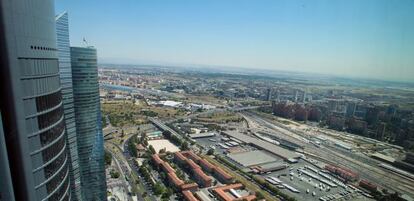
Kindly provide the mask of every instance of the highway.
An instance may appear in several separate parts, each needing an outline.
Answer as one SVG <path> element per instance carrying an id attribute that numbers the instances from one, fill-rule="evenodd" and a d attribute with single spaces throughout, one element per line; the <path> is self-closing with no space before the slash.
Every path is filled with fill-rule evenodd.
<path id="1" fill-rule="evenodd" d="M 159 120 L 155 118 L 150 117 L 148 118 L 150 122 L 157 126 L 157 127 L 163 131 L 167 131 L 171 132 L 171 134 L 176 136 L 180 138 L 183 137 L 175 131 L 169 127 L 167 126 Z"/>

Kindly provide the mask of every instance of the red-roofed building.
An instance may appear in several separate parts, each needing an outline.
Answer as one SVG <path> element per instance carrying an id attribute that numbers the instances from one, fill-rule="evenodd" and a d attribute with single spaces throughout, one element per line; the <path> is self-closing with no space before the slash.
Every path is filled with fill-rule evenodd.
<path id="1" fill-rule="evenodd" d="M 165 162 L 160 158 L 158 154 L 153 154 L 152 156 L 152 160 L 158 167 L 163 163 Z"/>
<path id="2" fill-rule="evenodd" d="M 199 183 L 201 186 L 206 187 L 210 187 L 212 184 L 212 178 L 207 175 L 200 169 L 193 169 L 193 173 L 195 178 L 198 184 Z"/>
<path id="3" fill-rule="evenodd" d="M 182 193 L 185 200 L 188 201 L 199 201 L 193 194 L 192 192 L 188 191 L 183 191 Z"/>
<path id="4" fill-rule="evenodd" d="M 184 183 L 184 181 L 183 181 L 177 177 L 175 173 L 171 172 L 169 173 L 168 174 L 168 179 L 171 184 L 176 188 L 179 189 L 177 188 L 181 188 L 181 187 Z"/>
<path id="5" fill-rule="evenodd" d="M 198 184 L 196 183 L 188 183 L 190 184 L 185 184 L 181 185 L 181 190 L 184 191 L 191 191 L 193 192 L 198 190 L 199 188 L 198 189 Z"/>
<path id="6" fill-rule="evenodd" d="M 371 192 L 376 192 L 378 189 L 377 185 L 376 185 L 373 183 L 366 180 L 362 180 L 359 182 L 359 186 Z"/>
<path id="7" fill-rule="evenodd" d="M 176 162 L 182 165 L 186 163 L 187 158 L 182 154 L 179 152 L 175 152 L 174 154 L 174 158 Z"/>
<path id="8" fill-rule="evenodd" d="M 220 168 L 219 167 L 215 167 L 214 169 L 214 173 L 215 177 L 223 183 L 227 183 L 226 184 L 234 182 L 233 181 L 233 177 L 226 172 Z"/>
<path id="9" fill-rule="evenodd" d="M 202 159 L 193 152 L 191 151 L 184 151 L 182 152 L 181 152 L 184 156 L 188 158 L 193 160 L 193 161 L 197 162 Z"/>
<path id="10" fill-rule="evenodd" d="M 214 188 L 213 191 L 219 200 L 226 201 L 237 201 L 246 200 L 251 201 L 257 198 L 256 197 L 256 196 L 252 194 L 246 195 L 247 196 L 236 197 L 230 193 L 230 189 L 235 189 L 233 190 L 245 188 L 244 187 L 242 184 L 238 183 L 237 184 L 233 184 L 219 187 Z"/>
<path id="11" fill-rule="evenodd" d="M 202 168 L 203 170 L 208 172 L 212 172 L 214 168 L 214 165 L 213 165 L 207 161 L 203 159 L 202 158 L 199 162 L 199 164 Z"/>
<path id="12" fill-rule="evenodd" d="M 164 162 L 161 164 L 163 169 L 166 173 L 170 173 L 173 172 L 174 174 L 175 170 L 166 162 Z"/>
<path id="13" fill-rule="evenodd" d="M 189 169 L 200 169 L 200 165 L 199 167 L 193 160 L 189 159 L 188 158 L 187 162 Z"/>
<path id="14" fill-rule="evenodd" d="M 359 176 L 359 174 L 349 169 L 342 167 L 331 165 L 327 165 L 326 164 L 325 169 L 341 177 L 346 180 L 353 181 L 354 181 L 358 180 Z"/>

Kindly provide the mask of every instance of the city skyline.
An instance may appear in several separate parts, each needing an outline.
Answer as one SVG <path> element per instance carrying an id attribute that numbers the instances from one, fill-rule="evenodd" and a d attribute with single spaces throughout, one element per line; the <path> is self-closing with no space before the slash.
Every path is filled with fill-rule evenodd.
<path id="1" fill-rule="evenodd" d="M 71 40 L 76 45 L 81 44 L 84 37 L 93 45 L 100 48 L 100 62 L 105 63 L 222 66 L 237 66 L 261 70 L 266 69 L 329 74 L 336 75 L 397 81 L 410 81 L 414 74 L 414 62 L 409 53 L 413 51 L 414 29 L 409 20 L 412 15 L 409 11 L 414 7 L 414 3 L 410 1 L 391 2 L 387 1 L 366 1 L 362 2 L 352 1 L 343 2 L 337 1 L 326 4 L 320 1 L 307 2 L 265 1 L 255 4 L 244 1 L 227 1 L 191 2 L 177 1 L 173 3 L 161 3 L 157 1 L 127 1 L 122 4 L 115 3 L 110 1 L 104 4 L 98 4 L 94 1 L 84 2 L 70 2 L 56 1 L 56 11 L 69 10 L 72 14 L 70 20 L 74 21 L 71 26 Z M 88 20 L 84 17 L 84 13 L 88 13 Z"/>
<path id="2" fill-rule="evenodd" d="M 115 2 L 46 0 L 0 0 L 0 136 L 0 201 L 213 201 L 259 201 L 299 200 L 316 201 L 342 200 L 369 201 L 409 201 L 414 199 L 414 85 L 413 75 L 414 27 L 410 22 L 414 0 L 402 0 L 397 3 L 384 0 L 350 1 L 261 0 L 195 1 L 125 0 L 120 4 Z"/>

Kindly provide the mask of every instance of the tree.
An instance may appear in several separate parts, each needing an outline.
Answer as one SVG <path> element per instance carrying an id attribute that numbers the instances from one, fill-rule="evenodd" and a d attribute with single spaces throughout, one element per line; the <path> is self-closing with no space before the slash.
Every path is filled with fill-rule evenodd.
<path id="1" fill-rule="evenodd" d="M 120 173 L 116 171 L 112 170 L 111 169 L 110 174 L 111 178 L 119 178 L 120 177 Z"/>
<path id="2" fill-rule="evenodd" d="M 264 197 L 262 193 L 263 192 L 256 192 L 257 201 L 258 200 L 264 199 Z"/>
<path id="3" fill-rule="evenodd" d="M 166 148 L 162 148 L 164 149 L 160 149 L 159 152 L 160 154 L 165 153 L 166 153 Z"/>
<path id="4" fill-rule="evenodd" d="M 184 173 L 183 173 L 181 169 L 177 169 L 176 172 L 177 177 L 183 180 L 184 179 L 185 179 Z"/>
<path id="5" fill-rule="evenodd" d="M 181 150 L 189 150 L 189 146 L 187 142 L 185 140 L 181 145 Z"/>
<path id="6" fill-rule="evenodd" d="M 143 142 L 145 141 L 147 136 L 146 137 L 146 133 L 142 133 L 141 136 L 140 141 Z"/>
<path id="7" fill-rule="evenodd" d="M 109 151 L 105 151 L 104 156 L 106 166 L 107 165 L 111 165 L 112 160 L 112 156 L 110 152 Z"/>
<path id="8" fill-rule="evenodd" d="M 170 131 L 166 130 L 165 131 L 164 130 L 162 134 L 168 139 L 170 139 L 172 134 Z"/>
<path id="9" fill-rule="evenodd" d="M 172 196 L 173 192 L 174 191 L 170 188 L 166 188 L 163 194 L 162 195 L 163 200 L 164 199 L 168 199 Z"/>
<path id="10" fill-rule="evenodd" d="M 129 140 L 128 143 L 128 149 L 131 155 L 131 156 L 136 157 L 137 157 L 137 150 L 135 146 L 135 143 L 131 140 Z"/>
<path id="11" fill-rule="evenodd" d="M 149 150 L 151 153 L 152 154 L 156 154 L 156 151 L 152 145 L 149 145 Z"/>
<path id="12" fill-rule="evenodd" d="M 158 181 L 154 186 L 154 194 L 158 196 L 159 195 L 160 195 L 164 192 L 164 188 Z"/>
<path id="13" fill-rule="evenodd" d="M 214 149 L 210 148 L 207 152 L 207 155 L 213 155 L 214 153 Z"/>

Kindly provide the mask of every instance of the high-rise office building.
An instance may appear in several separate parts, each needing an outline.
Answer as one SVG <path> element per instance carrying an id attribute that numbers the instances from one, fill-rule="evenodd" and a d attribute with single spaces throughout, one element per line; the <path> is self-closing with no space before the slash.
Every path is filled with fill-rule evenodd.
<path id="1" fill-rule="evenodd" d="M 69 173 L 65 125 L 63 113 L 61 89 L 60 85 L 54 14 L 54 0 L 35 1 L 31 0 L 13 0 L 11 1 L 0 1 L 0 91 L 1 95 L 0 106 L 2 124 L 6 149 L 1 150 L 2 154 L 6 150 L 8 158 L 8 166 L 1 165 L 1 173 L 10 172 L 9 177 L 14 185 L 9 188 L 5 187 L 9 193 L 11 189 L 16 200 L 32 201 L 55 200 L 70 200 L 69 181 Z M 10 184 L 6 180 L 6 186 Z"/>
<path id="2" fill-rule="evenodd" d="M 81 189 L 79 167 L 78 158 L 77 135 L 75 118 L 75 113 L 73 96 L 72 73 L 71 66 L 69 34 L 68 21 L 68 15 L 66 11 L 56 16 L 56 27 L 57 45 L 59 61 L 59 68 L 62 97 L 63 97 L 63 108 L 64 112 L 67 135 L 68 140 L 69 156 L 70 181 L 72 201 L 81 200 Z"/>
<path id="3" fill-rule="evenodd" d="M 272 99 L 273 89 L 272 88 L 268 88 L 267 90 L 266 97 L 266 101 L 271 101 Z"/>
<path id="4" fill-rule="evenodd" d="M 84 48 L 82 47 L 70 47 L 74 97 L 77 135 L 78 133 L 78 142 L 79 164 L 81 176 L 81 187 L 83 200 L 94 201 L 99 201 L 106 200 L 106 185 L 104 161 L 103 136 L 102 133 L 99 91 L 97 64 L 97 56 L 96 49 L 91 47 Z"/>
<path id="5" fill-rule="evenodd" d="M 14 201 L 13 187 L 11 177 L 9 164 L 7 152 L 5 139 L 2 122 L 1 117 L 1 111 L 0 113 L 0 179 L 0 201 Z"/>

